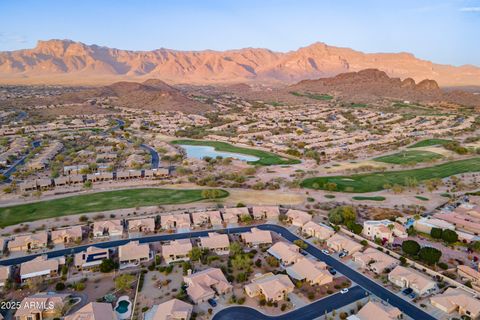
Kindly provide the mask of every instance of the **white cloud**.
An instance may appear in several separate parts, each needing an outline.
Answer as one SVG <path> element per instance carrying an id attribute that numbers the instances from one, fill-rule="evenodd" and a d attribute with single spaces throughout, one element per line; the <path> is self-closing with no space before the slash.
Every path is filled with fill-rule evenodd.
<path id="1" fill-rule="evenodd" d="M 0 32 L 0 43 L 12 43 L 10 42 L 17 43 L 26 43 L 27 41 L 26 37 L 22 35 L 10 33 Z"/>
<path id="2" fill-rule="evenodd" d="M 459 9 L 461 10 L 459 11 L 466 12 L 480 12 L 480 7 L 464 7 Z"/>

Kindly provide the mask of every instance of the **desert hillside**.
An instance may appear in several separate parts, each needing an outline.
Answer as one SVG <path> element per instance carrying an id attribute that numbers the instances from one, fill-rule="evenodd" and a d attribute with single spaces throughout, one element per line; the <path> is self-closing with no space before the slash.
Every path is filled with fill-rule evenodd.
<path id="1" fill-rule="evenodd" d="M 459 105 L 472 106 L 480 107 L 480 96 L 466 91 L 441 89 L 435 80 L 427 79 L 423 79 L 417 83 L 411 78 L 406 78 L 402 80 L 399 78 L 390 77 L 384 72 L 377 69 L 367 69 L 357 72 L 352 72 L 340 74 L 333 77 L 310 80 L 304 80 L 285 89 L 291 92 L 329 93 L 348 101 L 363 102 L 370 102 L 386 98 L 400 100 L 405 100 L 424 103 L 451 103 Z"/>
<path id="2" fill-rule="evenodd" d="M 438 64 L 419 59 L 408 53 L 385 53 L 367 54 L 347 48 L 340 48 L 318 43 L 286 53 L 254 48 L 224 51 L 179 51 L 167 49 L 161 49 L 150 51 L 130 51 L 85 44 L 68 40 L 39 41 L 35 48 L 8 52 L 0 52 L 0 83 L 53 83 L 76 84 L 104 84 L 124 80 L 141 81 L 152 78 L 161 79 L 170 83 L 210 84 L 219 83 L 258 82 L 286 84 L 292 84 L 302 80 L 329 77 L 342 73 L 357 71 L 370 68 L 381 69 L 390 77 L 411 78 L 418 83 L 425 78 L 434 80 L 441 86 L 467 86 L 480 85 L 480 68 L 473 66 L 464 66 L 458 67 Z"/>

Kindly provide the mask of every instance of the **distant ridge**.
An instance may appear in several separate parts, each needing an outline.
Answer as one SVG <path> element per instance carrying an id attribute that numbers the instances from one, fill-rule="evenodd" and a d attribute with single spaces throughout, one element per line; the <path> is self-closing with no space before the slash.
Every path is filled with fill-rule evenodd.
<path id="1" fill-rule="evenodd" d="M 480 107 L 480 95 L 476 95 L 471 93 L 457 90 L 442 90 L 435 80 L 425 79 L 417 83 L 411 78 L 403 79 L 390 77 L 383 71 L 376 69 L 366 69 L 356 72 L 352 72 L 340 74 L 333 77 L 301 81 L 284 89 L 291 92 L 329 93 L 348 101 L 363 102 L 371 102 L 386 98 L 416 102 L 429 103 L 450 103 L 460 105 Z"/>
<path id="2" fill-rule="evenodd" d="M 0 83 L 103 84 L 124 80 L 141 81 L 153 78 L 164 80 L 170 83 L 213 84 L 250 83 L 254 82 L 286 84 L 292 84 L 302 80 L 329 77 L 342 73 L 351 72 L 374 68 L 384 71 L 389 77 L 410 78 L 417 82 L 426 79 L 433 79 L 441 86 L 480 86 L 480 68 L 468 65 L 458 67 L 438 64 L 419 59 L 408 53 L 381 53 L 367 54 L 347 48 L 334 47 L 320 42 L 287 53 L 277 52 L 266 49 L 249 48 L 237 50 L 219 51 L 179 51 L 167 49 L 159 49 L 151 51 L 130 51 L 85 44 L 68 40 L 39 41 L 35 48 L 8 52 L 0 52 Z"/>

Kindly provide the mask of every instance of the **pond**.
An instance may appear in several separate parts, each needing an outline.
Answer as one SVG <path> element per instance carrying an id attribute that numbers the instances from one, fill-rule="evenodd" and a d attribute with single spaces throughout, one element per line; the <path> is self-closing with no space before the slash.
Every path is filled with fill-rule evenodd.
<path id="1" fill-rule="evenodd" d="M 216 158 L 217 157 L 228 158 L 232 158 L 243 161 L 247 161 L 252 162 L 257 161 L 260 159 L 254 156 L 237 153 L 229 152 L 217 151 L 214 147 L 208 146 L 181 145 L 180 145 L 186 152 L 188 158 L 202 159 L 206 157 Z"/>

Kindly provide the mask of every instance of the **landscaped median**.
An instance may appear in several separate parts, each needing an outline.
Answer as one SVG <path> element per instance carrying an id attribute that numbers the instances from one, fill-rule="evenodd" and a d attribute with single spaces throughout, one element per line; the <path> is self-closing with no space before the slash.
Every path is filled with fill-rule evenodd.
<path id="1" fill-rule="evenodd" d="M 243 154 L 257 157 L 260 160 L 254 161 L 249 161 L 248 164 L 269 165 L 287 165 L 296 164 L 300 163 L 300 160 L 283 157 L 276 154 L 261 150 L 248 148 L 240 147 L 235 146 L 228 143 L 215 141 L 195 140 L 175 140 L 170 143 L 180 145 L 205 146 L 213 147 L 215 150 L 223 152 L 229 152 Z"/>
<path id="2" fill-rule="evenodd" d="M 301 186 L 305 188 L 357 193 L 372 192 L 383 190 L 386 185 L 400 185 L 405 186 L 410 181 L 414 180 L 419 182 L 435 178 L 445 178 L 453 175 L 471 172 L 480 172 L 480 157 L 449 162 L 434 166 L 409 170 L 395 171 L 378 172 L 345 176 L 329 176 L 308 178 L 302 181 Z"/>
<path id="3" fill-rule="evenodd" d="M 91 212 L 95 212 L 127 208 L 131 208 L 139 206 L 148 206 L 178 204 L 189 203 L 208 199 L 228 197 L 229 193 L 225 190 L 219 189 L 172 189 L 150 188 L 141 188 L 84 194 L 57 199 L 30 203 L 0 208 L 0 227 L 8 226 L 25 222 L 71 215 Z M 207 190 L 218 190 L 213 192 Z"/>

